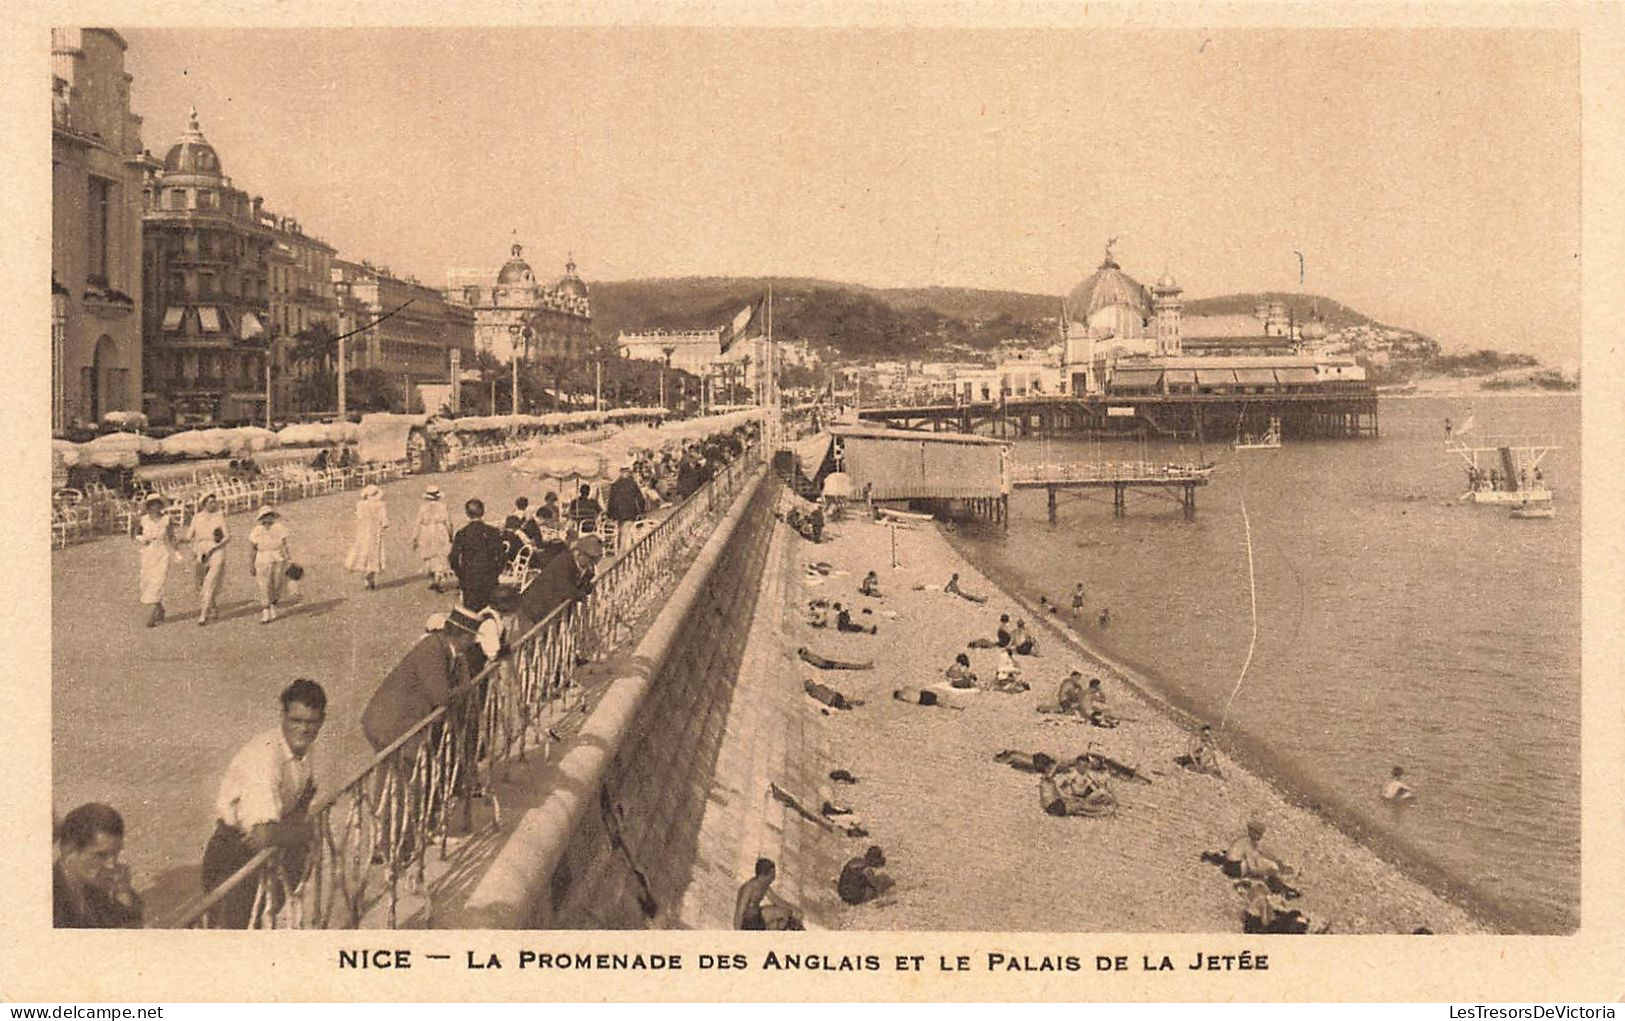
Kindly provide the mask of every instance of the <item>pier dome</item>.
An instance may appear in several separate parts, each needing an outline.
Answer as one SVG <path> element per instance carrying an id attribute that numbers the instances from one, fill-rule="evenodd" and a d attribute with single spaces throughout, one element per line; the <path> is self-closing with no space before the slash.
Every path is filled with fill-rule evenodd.
<path id="1" fill-rule="evenodd" d="M 1116 305 L 1124 305 L 1144 311 L 1146 307 L 1145 290 L 1143 286 L 1125 273 L 1108 252 L 1107 257 L 1096 271 L 1077 285 L 1068 295 L 1068 304 L 1074 316 L 1091 316 L 1097 311 Z"/>

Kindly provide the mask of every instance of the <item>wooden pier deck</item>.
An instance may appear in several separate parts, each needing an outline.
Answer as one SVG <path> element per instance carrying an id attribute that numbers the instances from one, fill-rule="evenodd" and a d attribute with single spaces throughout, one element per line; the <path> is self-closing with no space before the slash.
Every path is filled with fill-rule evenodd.
<path id="1" fill-rule="evenodd" d="M 1011 489 L 1046 489 L 1049 523 L 1056 523 L 1059 494 L 1066 490 L 1112 489 L 1114 516 L 1121 517 L 1126 514 L 1126 496 L 1130 489 L 1152 490 L 1155 495 L 1166 495 L 1181 505 L 1187 520 L 1194 520 L 1196 509 L 1196 489 L 1208 484 L 1212 468 L 1136 461 L 1048 465 L 1039 464 L 1017 465 L 1011 469 Z"/>

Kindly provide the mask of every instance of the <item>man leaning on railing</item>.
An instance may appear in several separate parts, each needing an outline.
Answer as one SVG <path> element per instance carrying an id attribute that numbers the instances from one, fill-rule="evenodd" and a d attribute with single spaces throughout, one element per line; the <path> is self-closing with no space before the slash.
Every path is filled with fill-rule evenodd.
<path id="1" fill-rule="evenodd" d="M 319 683 L 302 677 L 289 684 L 279 696 L 282 708 L 280 724 L 255 736 L 238 752 L 226 770 L 216 801 L 217 827 L 204 852 L 202 867 L 203 888 L 209 892 L 230 878 L 268 847 L 281 849 L 281 861 L 274 859 L 259 873 L 263 880 L 266 869 L 280 868 L 293 886 L 303 871 L 303 856 L 312 836 L 306 814 L 315 795 L 312 748 L 324 722 L 327 696 Z M 238 882 L 211 908 L 210 921 L 218 928 L 247 928 L 252 925 L 261 882 Z M 272 888 L 262 909 L 270 915 L 281 908 L 280 893 Z"/>

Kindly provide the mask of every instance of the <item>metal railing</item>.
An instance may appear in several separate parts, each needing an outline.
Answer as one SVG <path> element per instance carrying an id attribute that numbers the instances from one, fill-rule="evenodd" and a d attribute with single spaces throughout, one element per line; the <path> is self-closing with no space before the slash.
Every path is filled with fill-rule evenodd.
<path id="1" fill-rule="evenodd" d="M 424 901 L 417 922 L 432 921 L 433 904 L 426 877 L 431 846 L 445 859 L 454 827 L 472 833 L 475 800 L 489 799 L 493 831 L 503 826 L 497 786 L 530 751 L 562 739 L 552 725 L 577 708 L 585 694 L 577 672 L 629 639 L 639 619 L 671 588 L 692 549 L 706 538 L 762 464 L 760 447 L 752 446 L 631 544 L 595 578 L 587 596 L 562 604 L 509 645 L 510 651 L 487 665 L 471 683 L 381 751 L 337 792 L 317 801 L 306 815 L 311 837 L 300 849 L 264 849 L 214 890 L 184 906 L 164 927 L 206 927 L 228 897 L 244 900 L 253 889 L 248 925 L 254 928 L 356 928 L 371 917 L 393 929 L 399 923 L 403 879 Z"/>
<path id="2" fill-rule="evenodd" d="M 1163 480 L 1179 481 L 1205 478 L 1212 472 L 1208 467 L 1136 460 L 1121 462 L 1111 461 L 1056 464 L 1014 464 L 1009 471 L 1012 485 L 1034 485 L 1069 482 L 1101 482 Z"/>

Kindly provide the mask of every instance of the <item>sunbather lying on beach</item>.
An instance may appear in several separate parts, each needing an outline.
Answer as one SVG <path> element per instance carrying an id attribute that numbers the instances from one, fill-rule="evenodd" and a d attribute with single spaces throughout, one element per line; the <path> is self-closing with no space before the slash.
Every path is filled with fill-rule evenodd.
<path id="1" fill-rule="evenodd" d="M 1091 748 L 1075 758 L 1074 763 L 1088 769 L 1106 772 L 1118 778 L 1149 784 L 1153 782 L 1135 767 L 1095 751 Z M 1062 760 L 1057 759 L 1042 752 L 1026 753 L 1013 750 L 1004 750 L 994 755 L 994 760 L 1006 764 L 1019 771 L 1047 774 L 1062 764 Z"/>
<path id="2" fill-rule="evenodd" d="M 799 647 L 796 652 L 802 660 L 820 669 L 829 670 L 872 670 L 874 665 L 871 661 L 857 662 L 849 662 L 830 659 L 813 652 L 805 647 Z"/>
<path id="3" fill-rule="evenodd" d="M 960 588 L 958 574 L 954 573 L 944 587 L 944 591 L 975 603 L 982 604 L 987 603 L 987 597 L 966 592 Z"/>
<path id="4" fill-rule="evenodd" d="M 1235 879 L 1260 881 L 1272 892 L 1291 899 L 1300 896 L 1300 891 L 1291 883 L 1296 877 L 1296 869 L 1291 865 L 1278 860 L 1263 851 L 1260 842 L 1265 832 L 1264 822 L 1254 819 L 1247 822 L 1245 835 L 1223 852 L 1208 851 L 1202 854 L 1202 860 L 1219 866 L 1225 875 Z"/>
<path id="5" fill-rule="evenodd" d="M 858 633 L 872 635 L 877 634 L 878 628 L 874 625 L 865 625 L 856 623 L 852 620 L 850 609 L 839 603 L 835 603 L 832 608 L 836 611 L 836 621 L 837 631 L 848 633 Z"/>
<path id="6" fill-rule="evenodd" d="M 893 691 L 893 699 L 911 704 L 941 707 L 963 711 L 964 706 L 955 704 L 944 691 L 931 688 L 922 688 L 904 687 Z"/>
<path id="7" fill-rule="evenodd" d="M 1083 756 L 1077 761 L 1059 766 L 1040 780 L 1040 803 L 1045 812 L 1052 815 L 1099 817 L 1114 814 L 1118 806 L 1117 799 L 1109 788 L 1104 770 L 1092 768 Z"/>
<path id="8" fill-rule="evenodd" d="M 804 680 L 804 691 L 810 696 L 822 703 L 834 709 L 843 710 L 851 709 L 864 704 L 863 700 L 848 699 L 837 690 L 831 687 L 809 680 Z"/>
<path id="9" fill-rule="evenodd" d="M 1254 880 L 1241 880 L 1236 883 L 1236 888 L 1243 898 L 1242 921 L 1242 932 L 1250 934 L 1301 934 L 1309 932 L 1313 923 L 1310 918 L 1299 909 L 1289 908 L 1262 882 Z"/>

